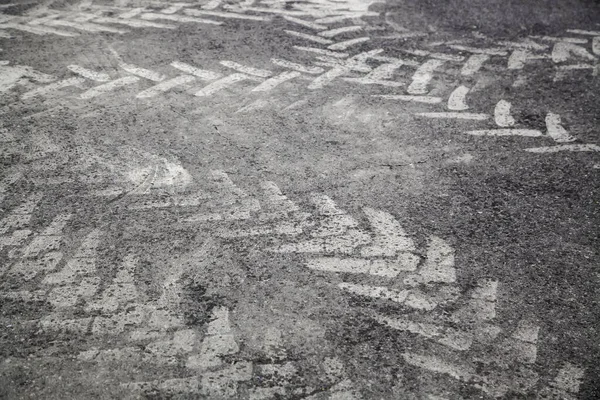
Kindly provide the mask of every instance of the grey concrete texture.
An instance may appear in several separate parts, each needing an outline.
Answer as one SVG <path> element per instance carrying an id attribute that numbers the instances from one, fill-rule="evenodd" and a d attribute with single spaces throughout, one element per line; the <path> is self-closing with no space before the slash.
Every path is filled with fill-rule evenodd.
<path id="1" fill-rule="evenodd" d="M 0 398 L 89 399 L 143 398 L 148 399 L 594 399 L 600 397 L 599 284 L 600 113 L 599 108 L 600 7 L 593 1 L 358 1 L 164 1 L 122 0 L 11 2 L 0 1 Z"/>

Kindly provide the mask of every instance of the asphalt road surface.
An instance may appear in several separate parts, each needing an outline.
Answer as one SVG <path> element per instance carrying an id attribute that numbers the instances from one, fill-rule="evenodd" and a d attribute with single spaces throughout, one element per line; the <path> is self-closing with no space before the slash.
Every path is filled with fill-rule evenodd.
<path id="1" fill-rule="evenodd" d="M 0 0 L 0 399 L 301 399 L 310 400 L 599 399 L 600 395 L 600 4 L 591 0 L 423 0 L 164 0 Z"/>

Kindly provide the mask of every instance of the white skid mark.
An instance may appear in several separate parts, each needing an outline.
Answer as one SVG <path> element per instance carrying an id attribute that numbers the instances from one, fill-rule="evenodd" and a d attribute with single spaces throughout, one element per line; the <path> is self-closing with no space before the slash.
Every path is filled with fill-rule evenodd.
<path id="1" fill-rule="evenodd" d="M 245 7 L 239 8 L 233 6 L 225 5 L 224 8 L 236 11 L 249 11 L 269 13 L 284 15 L 291 16 L 305 16 L 309 14 L 307 12 L 290 10 L 286 10 L 270 8 Z"/>
<path id="2" fill-rule="evenodd" d="M 350 26 L 333 29 L 325 31 L 319 32 L 319 35 L 324 37 L 331 38 L 338 35 L 350 32 L 355 32 L 363 29 L 363 27 L 359 25 L 355 26 Z"/>
<path id="3" fill-rule="evenodd" d="M 593 144 L 573 144 L 569 145 L 562 145 L 552 146 L 533 148 L 528 148 L 524 151 L 535 153 L 554 153 L 562 151 L 583 152 L 600 152 L 600 146 Z"/>
<path id="4" fill-rule="evenodd" d="M 372 260 L 355 258 L 347 258 L 323 257 L 309 260 L 307 266 L 309 269 L 328 272 L 335 272 L 357 274 L 364 274 L 389 278 L 393 278 L 402 272 L 413 271 L 415 267 L 415 263 L 409 262 L 406 263 L 376 259 Z M 298 248 L 297 252 L 318 252 L 323 250 L 309 251 L 310 249 Z"/>
<path id="5" fill-rule="evenodd" d="M 512 52 L 508 60 L 508 64 L 507 68 L 510 70 L 516 70 L 523 69 L 527 60 L 533 59 L 546 58 L 538 56 L 534 58 L 529 51 L 524 49 L 517 49 Z"/>
<path id="6" fill-rule="evenodd" d="M 153 97 L 159 94 L 167 91 L 177 86 L 183 85 L 189 83 L 193 82 L 197 79 L 195 77 L 188 75 L 180 75 L 180 76 L 164 81 L 156 85 L 137 94 L 135 98 L 148 98 Z"/>
<path id="7" fill-rule="evenodd" d="M 166 77 L 165 75 L 146 69 L 142 68 L 129 64 L 120 62 L 119 65 L 122 69 L 134 75 L 157 82 L 163 81 Z"/>
<path id="8" fill-rule="evenodd" d="M 265 81 L 253 89 L 251 91 L 267 91 L 271 90 L 280 84 L 284 82 L 295 78 L 301 76 L 301 73 L 296 71 L 287 71 L 280 74 Z"/>
<path id="9" fill-rule="evenodd" d="M 145 8 L 135 8 L 131 10 L 118 15 L 118 18 L 125 19 L 133 18 L 134 17 L 140 14 L 146 10 Z"/>
<path id="10" fill-rule="evenodd" d="M 438 97 L 424 96 L 397 95 L 373 95 L 373 97 L 377 97 L 385 99 L 396 100 L 406 101 L 410 101 L 428 104 L 436 104 L 441 103 L 442 99 Z"/>
<path id="11" fill-rule="evenodd" d="M 515 122 L 514 118 L 510 114 L 511 107 L 511 103 L 505 100 L 501 100 L 495 105 L 494 115 L 494 119 L 496 124 L 501 127 L 507 127 L 514 126 Z"/>
<path id="12" fill-rule="evenodd" d="M 313 74 L 319 74 L 324 72 L 323 68 L 317 67 L 310 67 L 299 64 L 285 60 L 272 58 L 271 61 L 275 64 L 282 67 L 292 69 L 299 72 Z"/>
<path id="13" fill-rule="evenodd" d="M 201 8 L 207 10 L 217 9 L 222 2 L 222 0 L 211 0 L 205 4 L 201 6 Z"/>
<path id="14" fill-rule="evenodd" d="M 485 120 L 489 118 L 488 114 L 471 113 L 449 112 L 434 112 L 430 113 L 417 113 L 416 115 L 428 118 L 442 118 L 457 119 L 480 120 Z"/>
<path id="15" fill-rule="evenodd" d="M 407 331 L 435 341 L 453 349 L 461 351 L 468 350 L 472 344 L 472 336 L 466 333 L 450 328 L 443 328 L 434 324 L 419 322 L 415 322 L 405 319 L 400 319 L 392 318 L 379 314 L 375 314 L 374 319 L 378 322 L 400 331 Z"/>
<path id="16" fill-rule="evenodd" d="M 70 65 L 66 67 L 73 72 L 86 78 L 92 80 L 101 82 L 105 82 L 110 80 L 110 76 L 106 73 L 93 71 L 77 65 Z"/>
<path id="17" fill-rule="evenodd" d="M 216 25 L 222 25 L 222 22 L 200 18 L 194 17 L 174 15 L 165 14 L 157 13 L 145 13 L 141 15 L 141 19 L 148 20 L 168 20 L 180 22 L 185 23 L 200 23 Z"/>
<path id="18" fill-rule="evenodd" d="M 367 207 L 363 209 L 376 235 L 373 243 L 369 246 L 361 249 L 361 254 L 363 257 L 384 256 L 392 257 L 398 252 L 414 251 L 416 248 L 412 239 L 410 239 L 404 230 L 395 218 L 391 214 L 378 210 Z"/>
<path id="19" fill-rule="evenodd" d="M 211 11 L 207 11 L 192 9 L 185 9 L 184 12 L 185 14 L 193 16 L 205 16 L 203 15 L 222 17 L 222 18 L 241 19 L 259 21 L 270 21 L 270 18 L 251 15 L 247 15 L 243 14 L 228 12 Z"/>
<path id="20" fill-rule="evenodd" d="M 293 47 L 299 50 L 315 53 L 336 58 L 344 58 L 348 57 L 349 53 L 338 52 L 327 50 L 316 48 L 307 47 L 299 46 L 295 46 Z"/>
<path id="21" fill-rule="evenodd" d="M 406 53 L 424 57 L 428 56 L 429 57 L 443 60 L 448 61 L 454 61 L 459 62 L 464 60 L 464 57 L 462 56 L 451 55 L 442 53 L 433 53 L 429 51 L 419 50 L 405 50 Z"/>
<path id="22" fill-rule="evenodd" d="M 472 75 L 481 69 L 483 63 L 487 61 L 491 57 L 486 54 L 474 54 L 469 57 L 461 70 L 461 75 L 468 76 Z"/>
<path id="23" fill-rule="evenodd" d="M 160 12 L 166 14 L 174 14 L 179 11 L 187 5 L 188 4 L 180 3 L 175 3 L 175 4 L 171 6 L 161 10 Z"/>
<path id="24" fill-rule="evenodd" d="M 291 22 L 313 29 L 318 30 L 322 30 L 327 29 L 327 27 L 323 25 L 319 25 L 319 24 L 293 17 L 289 16 L 284 16 L 283 18 Z"/>
<path id="25" fill-rule="evenodd" d="M 502 49 L 482 49 L 471 47 L 464 46 L 460 45 L 449 45 L 450 48 L 461 51 L 464 51 L 476 54 L 483 54 L 493 56 L 505 56 L 508 54 L 506 50 Z"/>
<path id="26" fill-rule="evenodd" d="M 552 58 L 553 62 L 558 63 L 567 61 L 573 55 L 591 61 L 596 61 L 596 57 L 588 52 L 585 48 L 571 43 L 559 42 L 554 45 L 552 52 Z"/>
<path id="27" fill-rule="evenodd" d="M 547 129 L 548 135 L 557 142 L 561 143 L 570 142 L 576 140 L 576 138 L 570 135 L 566 130 L 561 124 L 561 119 L 560 115 L 552 113 L 548 113 L 545 120 Z"/>
<path id="28" fill-rule="evenodd" d="M 428 60 L 419 67 L 413 76 L 412 81 L 410 85 L 407 90 L 409 94 L 423 94 L 427 93 L 427 87 L 433 77 L 433 72 L 444 64 L 444 60 L 433 59 Z"/>
<path id="29" fill-rule="evenodd" d="M 595 36 L 600 36 L 600 31 L 592 31 L 577 29 L 568 29 L 567 32 L 577 34 Z"/>
<path id="30" fill-rule="evenodd" d="M 145 27 L 168 29 L 174 29 L 177 27 L 174 25 L 165 24 L 153 22 L 134 19 L 129 19 L 106 17 L 97 17 L 92 21 L 100 23 L 119 24 L 128 26 L 136 28 L 147 28 Z"/>
<path id="31" fill-rule="evenodd" d="M 130 85 L 139 81 L 139 77 L 124 77 L 112 81 L 105 84 L 94 87 L 85 92 L 80 95 L 80 98 L 85 99 L 90 99 L 103 94 L 107 93 L 116 89 L 123 86 Z"/>
<path id="32" fill-rule="evenodd" d="M 104 31 L 107 32 L 123 34 L 128 32 L 128 31 L 97 24 L 86 22 L 81 22 L 81 23 L 63 20 L 52 20 L 46 22 L 45 25 L 54 26 L 63 26 L 81 30 L 89 32 L 100 32 Z"/>
<path id="33" fill-rule="evenodd" d="M 79 36 L 79 33 L 58 30 L 50 27 L 40 26 L 35 26 L 13 23 L 0 23 L 0 29 L 13 29 L 35 34 L 40 35 L 54 34 L 59 36 L 70 37 L 75 37 Z"/>
<path id="34" fill-rule="evenodd" d="M 179 71 L 185 72 L 206 81 L 216 80 L 222 77 L 222 74 L 216 72 L 200 69 L 195 67 L 178 61 L 173 61 L 170 65 L 175 68 L 181 70 Z"/>
<path id="35" fill-rule="evenodd" d="M 224 66 L 238 71 L 244 74 L 256 76 L 264 78 L 268 78 L 272 75 L 271 71 L 254 68 L 245 66 L 236 62 L 230 61 L 224 60 L 226 61 L 220 61 L 220 64 Z"/>
<path id="36" fill-rule="evenodd" d="M 400 303 L 403 303 L 406 299 L 410 291 L 404 290 L 397 290 L 389 289 L 385 287 L 381 287 L 360 285 L 349 283 L 344 282 L 339 284 L 338 283 L 338 287 L 344 290 L 357 295 L 374 298 L 379 298 L 389 300 Z"/>
<path id="37" fill-rule="evenodd" d="M 240 73 L 234 73 L 218 80 L 206 86 L 199 91 L 194 94 L 200 97 L 207 96 L 211 95 L 235 83 L 246 80 L 250 78 L 248 75 Z"/>
<path id="38" fill-rule="evenodd" d="M 322 88 L 326 85 L 330 83 L 336 78 L 345 74 L 349 72 L 349 68 L 341 66 L 343 67 L 335 67 L 324 73 L 313 80 L 308 87 L 309 89 L 313 90 Z"/>
<path id="39" fill-rule="evenodd" d="M 536 137 L 541 137 L 545 135 L 539 130 L 525 129 L 493 129 L 491 130 L 484 130 L 468 131 L 467 134 L 477 136 L 513 136 Z"/>
<path id="40" fill-rule="evenodd" d="M 39 88 L 37 88 L 23 94 L 21 97 L 24 100 L 40 95 L 45 95 L 52 92 L 66 87 L 75 86 L 79 85 L 85 82 L 85 79 L 81 78 L 68 78 L 68 79 L 53 83 L 47 85 Z"/>
<path id="41" fill-rule="evenodd" d="M 530 36 L 531 38 L 548 41 L 555 42 L 560 42 L 576 44 L 584 44 L 588 43 L 588 39 L 579 38 L 563 37 L 559 37 L 539 36 Z"/>
<path id="42" fill-rule="evenodd" d="M 448 109 L 456 111 L 461 111 L 468 110 L 469 108 L 465 101 L 466 96 L 470 89 L 466 87 L 461 85 L 452 92 L 449 98 L 448 103 Z"/>
<path id="43" fill-rule="evenodd" d="M 333 50 L 344 50 L 351 46 L 369 41 L 371 39 L 368 37 L 359 37 L 361 38 L 357 38 L 341 42 L 336 43 L 329 46 L 328 45 L 328 49 Z"/>
<path id="44" fill-rule="evenodd" d="M 375 80 L 382 80 L 391 79 L 393 76 L 395 71 L 405 63 L 401 60 L 398 60 L 393 62 L 387 63 L 380 65 L 374 69 L 369 74 L 365 76 L 366 79 Z"/>
<path id="45" fill-rule="evenodd" d="M 383 80 L 369 79 L 367 76 L 359 78 L 342 78 L 346 81 L 360 84 L 369 85 L 378 85 L 390 87 L 400 87 L 404 86 L 404 83 L 387 80 Z"/>
<path id="46" fill-rule="evenodd" d="M 532 50 L 546 50 L 549 46 L 544 44 L 540 44 L 535 42 L 530 39 L 526 39 L 521 42 L 501 41 L 497 43 L 500 45 L 505 46 L 509 48 L 525 49 Z"/>
<path id="47" fill-rule="evenodd" d="M 420 355 L 413 353 L 403 353 L 403 357 L 406 362 L 411 365 L 428 370 L 435 373 L 446 374 L 457 380 L 468 382 L 475 378 L 475 370 L 469 366 L 462 366 L 449 363 L 435 356 L 430 356 Z"/>
<path id="48" fill-rule="evenodd" d="M 555 379 L 550 385 L 562 391 L 563 391 L 575 394 L 579 392 L 580 388 L 585 372 L 585 370 L 570 363 L 566 363 L 559 371 Z"/>
<path id="49" fill-rule="evenodd" d="M 290 35 L 321 44 L 329 44 L 333 43 L 333 41 L 319 36 L 307 34 L 295 31 L 290 30 L 286 30 L 284 31 Z"/>
<path id="50" fill-rule="evenodd" d="M 427 252 L 426 261 L 417 274 L 408 277 L 403 281 L 408 284 L 437 282 L 448 283 L 452 283 L 456 281 L 456 271 L 454 265 L 454 249 L 444 240 L 435 236 L 431 236 L 430 243 Z"/>

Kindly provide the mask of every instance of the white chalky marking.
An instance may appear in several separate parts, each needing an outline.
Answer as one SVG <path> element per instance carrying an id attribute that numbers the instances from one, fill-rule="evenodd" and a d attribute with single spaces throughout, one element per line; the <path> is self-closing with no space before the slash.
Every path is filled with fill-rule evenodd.
<path id="1" fill-rule="evenodd" d="M 129 32 L 127 31 L 102 25 L 88 22 L 81 22 L 81 23 L 63 20 L 52 20 L 46 22 L 45 25 L 56 26 L 63 26 L 81 30 L 89 32 L 107 32 L 123 34 Z"/>
<path id="2" fill-rule="evenodd" d="M 187 4 L 181 3 L 176 3 L 171 6 L 161 10 L 160 12 L 166 14 L 173 14 L 179 11 L 186 6 L 187 6 Z"/>
<path id="3" fill-rule="evenodd" d="M 282 67 L 292 69 L 296 71 L 305 73 L 314 74 L 319 74 L 324 72 L 323 68 L 306 66 L 292 62 L 286 60 L 274 58 L 270 60 L 275 64 Z"/>
<path id="4" fill-rule="evenodd" d="M 369 41 L 371 39 L 368 37 L 359 37 L 361 38 L 357 38 L 341 42 L 336 43 L 329 46 L 327 47 L 331 50 L 344 50 L 352 46 Z"/>
<path id="5" fill-rule="evenodd" d="M 85 79 L 81 78 L 77 78 L 73 77 L 75 78 L 70 78 L 57 82 L 49 84 L 45 86 L 34 89 L 23 94 L 21 97 L 24 100 L 37 96 L 46 95 L 57 90 L 67 87 L 76 86 L 84 83 Z"/>
<path id="6" fill-rule="evenodd" d="M 322 44 L 329 44 L 334 43 L 332 40 L 328 39 L 318 36 L 290 30 L 285 30 L 286 33 L 290 35 L 304 39 L 310 41 Z"/>
<path id="7" fill-rule="evenodd" d="M 165 24 L 155 22 L 139 20 L 135 19 L 129 19 L 106 17 L 97 17 L 92 21 L 100 23 L 119 24 L 128 26 L 136 28 L 147 28 L 145 27 L 168 29 L 174 29 L 178 28 L 175 25 Z"/>
<path id="8" fill-rule="evenodd" d="M 105 84 L 94 87 L 85 92 L 80 95 L 80 98 L 85 99 L 89 99 L 105 94 L 118 88 L 124 86 L 130 85 L 138 82 L 140 78 L 136 77 L 132 77 L 128 76 L 114 80 Z"/>
<path id="9" fill-rule="evenodd" d="M 301 76 L 301 73 L 296 71 L 287 71 L 280 74 L 265 81 L 253 89 L 251 91 L 267 91 L 271 90 L 280 84 L 287 81 Z"/>
<path id="10" fill-rule="evenodd" d="M 393 77 L 395 71 L 403 65 L 405 64 L 402 60 L 398 60 L 393 62 L 387 63 L 380 65 L 374 69 L 367 75 L 366 74 L 365 79 L 376 80 L 374 81 L 390 79 Z"/>
<path id="11" fill-rule="evenodd" d="M 134 65 L 120 62 L 119 65 L 122 69 L 134 75 L 157 82 L 163 81 L 167 77 L 160 73 L 150 70 L 143 68 L 138 67 Z"/>
<path id="12" fill-rule="evenodd" d="M 583 152 L 600 152 L 600 146 L 593 144 L 572 144 L 570 145 L 560 145 L 525 149 L 525 151 L 536 153 L 554 153 L 562 151 Z"/>
<path id="13" fill-rule="evenodd" d="M 414 251 L 416 248 L 412 239 L 410 239 L 402 227 L 392 215 L 383 211 L 377 210 L 367 207 L 363 209 L 374 231 L 375 235 L 373 243 L 369 246 L 361 249 L 361 254 L 363 257 L 384 256 L 392 257 L 398 252 Z"/>
<path id="14" fill-rule="evenodd" d="M 55 269 L 62 259 L 63 255 L 61 252 L 55 251 L 51 251 L 38 258 L 21 260 L 13 265 L 10 272 L 13 275 L 19 276 L 23 280 L 27 281 L 33 279 L 39 272 L 51 271 Z"/>
<path id="15" fill-rule="evenodd" d="M 495 122 L 498 126 L 505 127 L 509 127 L 514 125 L 516 120 L 511 116 L 510 111 L 511 107 L 511 103 L 505 100 L 500 100 L 495 107 L 494 114 L 494 118 Z"/>
<path id="16" fill-rule="evenodd" d="M 432 59 L 428 60 L 420 66 L 415 73 L 412 78 L 412 82 L 407 90 L 409 94 L 427 94 L 427 87 L 433 77 L 433 74 L 437 68 L 441 67 L 445 62 L 444 60 Z"/>
<path id="17" fill-rule="evenodd" d="M 193 16 L 204 16 L 204 15 L 221 17 L 224 18 L 239 19 L 259 21 L 270 21 L 270 17 L 265 17 L 228 12 L 207 11 L 192 9 L 185 9 L 184 12 L 185 14 Z"/>
<path id="18" fill-rule="evenodd" d="M 204 96 L 209 96 L 217 92 L 230 86 L 235 83 L 250 79 L 248 75 L 240 73 L 234 73 L 218 80 L 206 86 L 199 91 L 195 93 L 195 96 L 203 97 Z"/>
<path id="19" fill-rule="evenodd" d="M 316 19 L 315 22 L 321 24 L 329 24 L 344 21 L 348 19 L 351 19 L 359 17 L 358 15 L 354 14 L 348 14 L 346 15 L 341 15 L 326 17 Z"/>
<path id="20" fill-rule="evenodd" d="M 442 98 L 439 97 L 423 96 L 399 95 L 373 95 L 373 97 L 377 97 L 385 99 L 393 100 L 410 101 L 428 104 L 437 104 L 442 102 Z"/>
<path id="21" fill-rule="evenodd" d="M 460 45 L 449 45 L 449 47 L 456 50 L 463 51 L 476 54 L 483 54 L 491 56 L 505 56 L 508 54 L 506 50 L 497 48 L 498 49 L 482 49 L 471 47 L 464 46 Z"/>
<path id="22" fill-rule="evenodd" d="M 197 68 L 193 66 L 177 61 L 173 61 L 170 65 L 175 68 L 187 73 L 195 76 L 201 79 L 206 81 L 215 80 L 221 78 L 222 74 L 215 72 Z"/>
<path id="23" fill-rule="evenodd" d="M 417 274 L 405 278 L 404 283 L 412 285 L 418 283 L 428 283 L 433 282 L 448 283 L 452 283 L 456 281 L 456 271 L 454 265 L 454 249 L 444 240 L 435 236 L 431 236 L 428 248 L 425 262 Z"/>
<path id="24" fill-rule="evenodd" d="M 339 215 L 343 215 L 346 213 L 338 208 L 336 204 L 332 199 L 325 195 L 316 194 L 311 197 L 311 201 L 315 206 L 318 214 L 325 216 Z"/>
<path id="25" fill-rule="evenodd" d="M 328 28 L 324 25 L 320 25 L 316 23 L 297 18 L 289 16 L 284 16 L 283 18 L 289 21 L 309 28 L 317 30 L 323 30 Z"/>
<path id="26" fill-rule="evenodd" d="M 56 29 L 50 27 L 40 26 L 35 26 L 13 23 L 0 23 L 0 29 L 13 29 L 35 34 L 39 35 L 54 34 L 59 36 L 70 37 L 75 37 L 79 36 L 79 33 L 73 32 L 64 31 Z"/>
<path id="27" fill-rule="evenodd" d="M 405 85 L 404 83 L 387 80 L 383 80 L 371 79 L 365 76 L 365 77 L 356 78 L 350 77 L 343 78 L 344 81 L 361 84 L 366 85 L 378 85 L 390 87 L 401 87 Z"/>
<path id="28" fill-rule="evenodd" d="M 435 58 L 447 61 L 454 61 L 459 62 L 464 60 L 464 56 L 451 55 L 442 53 L 438 53 L 422 50 L 405 50 L 406 53 L 419 56 Z"/>
<path id="29" fill-rule="evenodd" d="M 434 112 L 430 113 L 417 113 L 416 115 L 428 118 L 438 118 L 447 119 L 445 118 L 454 119 L 480 120 L 485 120 L 489 118 L 488 114 L 470 113 L 448 112 Z"/>
<path id="30" fill-rule="evenodd" d="M 560 42 L 576 44 L 584 44 L 588 43 L 588 39 L 579 38 L 565 37 L 559 37 L 539 36 L 530 36 L 531 38 L 548 41 L 553 42 Z"/>
<path id="31" fill-rule="evenodd" d="M 306 265 L 310 269 L 328 272 L 336 272 L 358 274 L 364 274 L 392 278 L 396 277 L 399 273 L 414 270 L 415 264 L 396 262 L 377 259 L 373 260 L 353 258 L 345 258 L 347 259 L 328 257 L 311 259 Z M 317 252 L 322 251 L 322 248 L 316 248 L 317 251 L 304 251 L 300 249 L 296 251 L 300 252 Z"/>
<path id="32" fill-rule="evenodd" d="M 106 73 L 93 71 L 77 65 L 70 65 L 66 67 L 73 72 L 84 77 L 88 79 L 97 81 L 101 82 L 105 82 L 110 80 L 110 76 Z"/>
<path id="33" fill-rule="evenodd" d="M 379 314 L 375 314 L 374 319 L 380 323 L 388 326 L 393 329 L 410 332 L 438 342 L 448 347 L 461 351 L 468 350 L 472 343 L 472 336 L 466 333 L 450 328 L 443 328 L 440 326 L 428 323 L 418 322 L 414 322 L 406 319 L 392 318 Z"/>
<path id="34" fill-rule="evenodd" d="M 551 384 L 555 388 L 571 393 L 578 393 L 585 373 L 585 370 L 570 363 L 566 363 L 559 371 L 555 379 Z"/>
<path id="35" fill-rule="evenodd" d="M 592 49 L 593 53 L 599 56 L 600 56 L 600 36 L 596 37 L 594 37 L 592 41 Z"/>
<path id="36" fill-rule="evenodd" d="M 201 8 L 207 10 L 217 9 L 222 2 L 222 0 L 211 0 L 205 4 L 201 6 Z"/>
<path id="37" fill-rule="evenodd" d="M 0 30 L 0 38 L 7 38 L 9 39 L 13 37 L 8 33 L 4 31 Z"/>
<path id="38" fill-rule="evenodd" d="M 147 20 L 168 20 L 180 22 L 185 23 L 199 23 L 217 25 L 222 25 L 222 22 L 206 19 L 195 17 L 183 16 L 177 15 L 173 15 L 157 13 L 143 13 L 141 16 L 142 19 Z"/>
<path id="39" fill-rule="evenodd" d="M 539 326 L 530 321 L 525 320 L 521 320 L 518 324 L 516 330 L 512 333 L 511 337 L 518 340 L 529 343 L 535 343 L 538 341 L 538 337 L 540 328 Z"/>
<path id="40" fill-rule="evenodd" d="M 561 119 L 560 115 L 549 112 L 547 115 L 545 120 L 547 129 L 548 135 L 557 142 L 560 143 L 570 142 L 576 140 L 576 138 L 570 135 L 566 130 L 561 124 Z"/>
<path id="41" fill-rule="evenodd" d="M 533 60 L 550 58 L 547 56 L 536 56 L 532 55 L 530 51 L 522 49 L 517 49 L 512 52 L 508 60 L 507 68 L 510 70 L 518 70 L 523 68 L 528 60 Z"/>
<path id="42" fill-rule="evenodd" d="M 316 48 L 307 47 L 299 46 L 295 46 L 293 47 L 299 50 L 315 53 L 336 58 L 345 58 L 349 56 L 349 54 L 347 53 L 333 51 Z"/>
<path id="43" fill-rule="evenodd" d="M 220 64 L 224 66 L 238 71 L 244 74 L 256 76 L 264 78 L 270 77 L 273 73 L 271 71 L 245 66 L 236 62 L 230 61 L 224 60 L 226 61 L 220 61 Z"/>
<path id="44" fill-rule="evenodd" d="M 491 57 L 486 54 L 474 54 L 469 57 L 461 70 L 461 75 L 470 76 L 474 74 L 480 70 L 484 62 L 485 62 Z"/>
<path id="45" fill-rule="evenodd" d="M 239 8 L 232 6 L 225 6 L 224 8 L 236 11 L 249 11 L 269 13 L 284 15 L 291 16 L 305 16 L 309 14 L 307 12 L 290 10 L 286 10 L 270 8 L 245 7 Z"/>
<path id="46" fill-rule="evenodd" d="M 357 295 L 374 298 L 379 298 L 394 301 L 394 302 L 403 303 L 406 299 L 409 293 L 407 290 L 395 290 L 382 287 L 360 285 L 349 283 L 338 283 L 338 287 L 344 290 Z"/>
<path id="47" fill-rule="evenodd" d="M 340 67 L 335 67 L 314 79 L 309 85 L 308 88 L 312 90 L 324 88 L 323 87 L 330 83 L 337 78 L 349 72 L 349 68 L 342 66 Z"/>
<path id="48" fill-rule="evenodd" d="M 516 42 L 502 41 L 498 42 L 498 44 L 511 48 L 516 48 L 534 50 L 544 50 L 548 48 L 550 46 L 546 45 L 537 43 L 529 39 L 526 39 L 521 42 Z"/>
<path id="49" fill-rule="evenodd" d="M 320 32 L 319 31 L 319 35 L 325 37 L 329 38 L 342 34 L 350 32 L 356 32 L 363 29 L 363 27 L 359 25 L 355 26 L 350 26 L 333 29 Z"/>
<path id="50" fill-rule="evenodd" d="M 596 61 L 597 57 L 590 53 L 583 47 L 579 46 L 575 44 L 563 42 L 559 42 L 554 45 L 552 52 L 552 61 L 556 63 L 567 62 L 572 55 L 581 58 L 591 61 Z"/>
<path id="51" fill-rule="evenodd" d="M 135 8 L 131 10 L 118 15 L 118 18 L 127 19 L 137 16 L 146 10 L 145 8 Z"/>
<path id="52" fill-rule="evenodd" d="M 467 134 L 477 136 L 512 136 L 535 137 L 541 137 L 545 135 L 539 130 L 525 129 L 493 129 L 491 130 L 482 130 L 468 131 Z"/>
<path id="53" fill-rule="evenodd" d="M 193 82 L 197 79 L 193 76 L 187 75 L 180 75 L 180 76 L 164 81 L 156 85 L 137 94 L 135 98 L 148 98 L 157 96 L 158 94 L 163 93 L 175 87 Z"/>
<path id="54" fill-rule="evenodd" d="M 435 356 L 426 356 L 413 353 L 403 353 L 403 357 L 406 362 L 414 366 L 425 369 L 436 373 L 447 374 L 455 379 L 467 382 L 471 380 L 475 377 L 475 370 L 469 366 L 461 366 L 449 363 Z"/>
<path id="55" fill-rule="evenodd" d="M 461 111 L 468 110 L 469 106 L 466 103 L 465 99 L 470 89 L 467 87 L 461 85 L 452 92 L 449 98 L 448 103 L 448 109 L 456 111 Z"/>
<path id="56" fill-rule="evenodd" d="M 577 34 L 595 36 L 600 36 L 600 31 L 593 31 L 577 29 L 567 29 L 567 32 Z"/>

